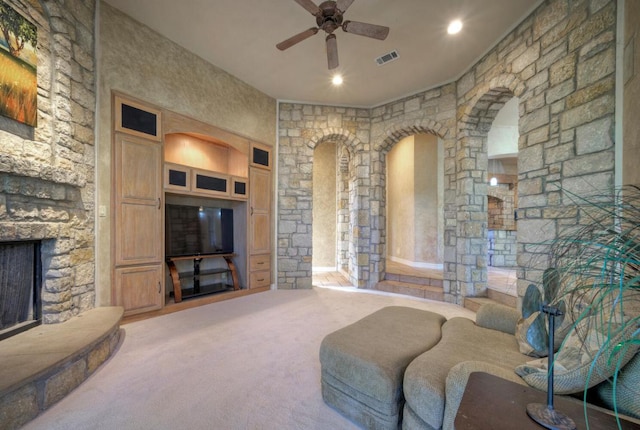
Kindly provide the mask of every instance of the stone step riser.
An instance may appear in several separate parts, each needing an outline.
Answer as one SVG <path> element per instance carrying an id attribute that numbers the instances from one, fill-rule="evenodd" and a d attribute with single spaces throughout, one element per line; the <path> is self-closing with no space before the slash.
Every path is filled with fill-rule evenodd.
<path id="1" fill-rule="evenodd" d="M 438 301 L 444 301 L 444 293 L 441 287 L 440 287 L 397 281 L 381 281 L 376 286 L 376 290 L 422 298 Z"/>
<path id="2" fill-rule="evenodd" d="M 443 284 L 442 279 L 437 279 L 399 274 L 391 273 L 385 273 L 385 281 L 401 282 L 409 284 L 413 284 L 425 286 L 430 286 L 442 288 Z"/>
<path id="3" fill-rule="evenodd" d="M 498 303 L 503 304 L 510 307 L 517 308 L 517 297 L 489 288 L 487 292 L 488 298 Z"/>

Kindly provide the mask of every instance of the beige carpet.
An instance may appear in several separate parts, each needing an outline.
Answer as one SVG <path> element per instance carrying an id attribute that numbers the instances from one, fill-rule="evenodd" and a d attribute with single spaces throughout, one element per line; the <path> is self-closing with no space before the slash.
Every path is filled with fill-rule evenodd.
<path id="1" fill-rule="evenodd" d="M 385 306 L 402 305 L 439 312 L 447 317 L 464 316 L 474 318 L 475 314 L 458 306 L 389 294 L 343 289 L 314 288 L 313 290 L 272 291 L 208 305 L 126 325 L 122 327 L 124 337 L 118 351 L 90 378 L 68 396 L 27 425 L 26 429 L 334 429 L 358 429 L 356 425 L 325 405 L 321 396 L 318 354 L 320 342 L 325 335 Z"/>

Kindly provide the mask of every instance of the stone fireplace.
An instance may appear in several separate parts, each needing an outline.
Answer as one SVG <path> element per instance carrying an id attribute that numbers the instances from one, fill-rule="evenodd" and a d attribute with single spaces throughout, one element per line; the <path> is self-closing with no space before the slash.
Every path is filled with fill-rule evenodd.
<path id="1" fill-rule="evenodd" d="M 41 323 L 41 276 L 40 241 L 16 242 L 0 243 L 0 267 L 5 268 L 0 275 L 0 340 L 21 332 Z"/>
<path id="2" fill-rule="evenodd" d="M 37 27 L 37 126 L 31 127 L 5 117 L 0 117 L 0 243 L 23 243 L 38 240 L 40 259 L 36 262 L 41 280 L 41 318 L 43 324 L 61 323 L 95 306 L 94 255 L 95 157 L 94 142 L 95 92 L 94 17 L 95 1 L 29 0 L 4 0 Z M 3 265 L 0 270 L 4 272 L 12 269 Z"/>
<path id="3" fill-rule="evenodd" d="M 0 428 L 17 429 L 62 398 L 88 377 L 115 351 L 119 338 L 119 324 L 123 309 L 114 307 L 96 307 L 95 262 L 95 144 L 94 140 L 96 96 L 95 85 L 95 0 L 3 0 L 37 27 L 37 125 L 32 127 L 0 115 L 0 244 L 39 243 L 39 257 L 33 260 L 34 278 L 40 278 L 39 304 L 42 324 L 2 340 L 0 378 Z M 0 264 L 0 278 L 4 277 L 12 264 Z"/>

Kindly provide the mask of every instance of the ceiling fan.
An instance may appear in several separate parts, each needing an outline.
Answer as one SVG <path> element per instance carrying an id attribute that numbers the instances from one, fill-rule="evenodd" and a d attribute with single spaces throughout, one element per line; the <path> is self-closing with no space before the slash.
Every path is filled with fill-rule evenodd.
<path id="1" fill-rule="evenodd" d="M 316 17 L 316 21 L 317 27 L 312 27 L 285 40 L 275 46 L 280 50 L 284 50 L 316 34 L 319 30 L 323 30 L 327 33 L 326 40 L 328 67 L 331 70 L 339 66 L 336 35 L 332 33 L 337 29 L 341 27 L 343 31 L 354 34 L 373 38 L 383 40 L 387 37 L 389 31 L 388 27 L 348 20 L 343 21 L 343 15 L 354 0 L 349 0 L 325 1 L 318 5 L 309 0 L 294 0 L 300 5 Z"/>

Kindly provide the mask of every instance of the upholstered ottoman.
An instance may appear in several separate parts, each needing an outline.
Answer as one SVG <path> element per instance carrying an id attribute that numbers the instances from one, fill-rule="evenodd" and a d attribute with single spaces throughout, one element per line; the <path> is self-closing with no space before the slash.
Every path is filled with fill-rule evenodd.
<path id="1" fill-rule="evenodd" d="M 397 429 L 400 421 L 404 402 L 402 382 L 405 369 L 413 359 L 435 345 L 441 339 L 441 326 L 447 320 L 442 316 L 432 312 L 407 307 L 391 306 L 382 309 L 352 324 L 327 335 L 321 343 L 320 354 L 322 391 L 324 401 L 344 415 L 368 429 Z"/>

